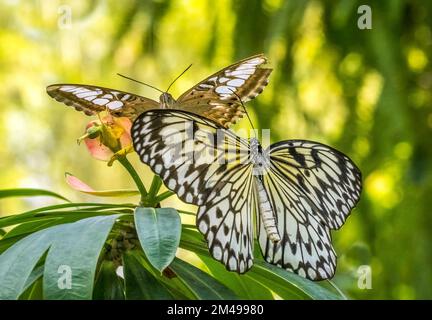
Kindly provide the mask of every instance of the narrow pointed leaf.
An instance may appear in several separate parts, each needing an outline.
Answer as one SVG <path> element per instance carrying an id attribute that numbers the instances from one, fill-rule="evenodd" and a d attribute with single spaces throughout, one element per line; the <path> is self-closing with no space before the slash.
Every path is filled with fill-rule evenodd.
<path id="1" fill-rule="evenodd" d="M 38 265 L 40 266 L 36 266 L 28 278 L 24 287 L 24 290 L 27 290 L 27 288 L 31 287 L 35 282 L 43 276 L 43 273 L 44 269 L 43 265 Z"/>
<path id="2" fill-rule="evenodd" d="M 293 289 L 301 291 L 311 299 L 324 300 L 338 300 L 343 298 L 328 290 L 317 283 L 301 277 L 291 272 L 282 269 L 262 261 L 255 261 L 252 274 L 260 275 L 261 279 L 261 282 L 265 282 L 270 287 L 275 288 L 275 286 L 280 286 L 284 287 L 283 283 L 285 282 L 285 287 L 289 286 Z"/>
<path id="3" fill-rule="evenodd" d="M 157 269 L 162 272 L 172 261 L 175 257 L 176 251 L 179 245 L 181 232 L 181 222 L 179 214 L 175 209 L 169 208 L 148 208 L 138 207 L 135 211 L 135 222 L 139 240 L 150 263 Z"/>
<path id="4" fill-rule="evenodd" d="M 117 275 L 116 271 L 116 267 L 112 261 L 102 261 L 99 272 L 96 279 L 95 286 L 93 294 L 93 299 L 98 300 L 125 300 L 124 291 L 124 285 L 123 280 Z"/>
<path id="5" fill-rule="evenodd" d="M 157 280 L 156 277 L 142 265 L 134 252 L 128 252 L 123 255 L 126 299 L 131 300 L 163 300 L 172 299 L 173 297 L 160 281 Z"/>
<path id="6" fill-rule="evenodd" d="M 197 299 L 212 300 L 237 299 L 237 297 L 230 289 L 226 287 L 217 280 L 206 273 L 190 264 L 187 263 L 180 259 L 176 258 L 173 262 L 170 267 L 177 275 L 180 279 L 194 294 Z"/>
<path id="7" fill-rule="evenodd" d="M 57 229 L 53 229 L 45 230 L 35 233 L 19 241 L 13 245 L 7 250 L 0 255 L 0 299 L 17 299 L 25 288 L 26 283 L 36 264 L 49 247 Z"/>
<path id="8" fill-rule="evenodd" d="M 273 299 L 273 295 L 270 289 L 264 285 L 258 282 L 252 277 L 248 276 L 248 273 L 241 275 L 237 273 L 233 272 L 227 272 L 225 266 L 208 255 L 207 256 L 200 254 L 199 256 L 205 264 L 213 276 L 239 296 L 246 299 L 261 300 L 269 300 Z"/>
<path id="9" fill-rule="evenodd" d="M 49 219 L 39 220 L 23 223 L 17 226 L 8 232 L 2 239 L 6 239 L 35 232 L 46 228 L 52 226 L 52 223 L 59 220 L 63 220 L 60 218 L 51 218 Z"/>
<path id="10" fill-rule="evenodd" d="M 22 216 L 14 218 L 15 217 L 7 217 L 12 219 L 11 220 L 7 219 L 4 220 L 0 219 L 0 226 L 7 225 L 14 225 L 23 223 L 27 222 L 38 221 L 43 219 L 62 218 L 73 218 L 82 219 L 95 216 L 99 216 L 120 214 L 124 214 L 124 211 L 116 210 L 101 210 L 97 211 L 89 210 L 75 210 L 73 211 L 58 211 L 40 212 L 36 213 L 26 216 Z"/>
<path id="11" fill-rule="evenodd" d="M 59 230 L 58 235 L 53 242 L 46 259 L 45 266 L 43 287 L 44 291 L 44 297 L 47 299 L 92 299 L 92 294 L 95 271 L 99 256 L 105 241 L 118 215 L 111 215 L 109 216 L 99 216 L 83 219 L 77 222 L 62 225 L 55 227 Z"/>
<path id="12" fill-rule="evenodd" d="M 66 198 L 57 193 L 50 191 L 42 189 L 26 188 L 17 188 L 15 189 L 6 189 L 0 190 L 0 199 L 2 198 L 13 197 L 26 197 L 43 196 L 47 196 L 57 198 L 68 202 L 70 201 Z"/>
<path id="13" fill-rule="evenodd" d="M 43 282 L 42 278 L 38 278 L 33 282 L 31 286 L 24 291 L 19 298 L 19 300 L 42 300 L 43 298 Z"/>

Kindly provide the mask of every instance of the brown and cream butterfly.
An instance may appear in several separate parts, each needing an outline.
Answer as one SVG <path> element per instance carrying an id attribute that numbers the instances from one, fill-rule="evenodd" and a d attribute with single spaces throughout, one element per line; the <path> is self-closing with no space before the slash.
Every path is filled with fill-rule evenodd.
<path id="1" fill-rule="evenodd" d="M 55 84 L 47 87 L 47 93 L 53 98 L 89 115 L 108 110 L 114 117 L 127 117 L 133 120 L 146 111 L 153 109 L 178 109 L 194 113 L 212 120 L 226 128 L 233 124 L 244 115 L 244 109 L 240 101 L 247 102 L 260 94 L 268 83 L 268 78 L 272 69 L 261 67 L 268 62 L 266 58 L 262 53 L 242 60 L 219 71 L 200 82 L 185 92 L 176 100 L 167 92 L 162 92 L 158 102 L 154 100 L 134 94 L 118 90 L 89 85 L 69 84 Z"/>

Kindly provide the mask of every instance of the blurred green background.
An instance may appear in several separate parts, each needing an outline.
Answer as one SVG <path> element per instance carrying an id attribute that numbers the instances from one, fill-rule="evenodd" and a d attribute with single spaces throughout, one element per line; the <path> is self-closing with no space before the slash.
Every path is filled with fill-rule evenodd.
<path id="1" fill-rule="evenodd" d="M 393 299 L 432 298 L 432 220 L 430 210 L 432 202 L 432 90 L 432 32 L 432 2 L 393 0 L 368 2 L 372 9 L 372 30 L 359 30 L 357 8 L 366 1 L 291 1 L 275 0 L 207 1 L 203 0 L 141 1 L 35 1 L 1 0 L 0 5 L 0 138 L 0 188 L 37 187 L 58 191 L 74 200 L 86 200 L 66 186 L 63 172 L 72 172 L 96 189 L 134 187 L 126 173 L 116 164 L 111 168 L 91 158 L 84 147 L 76 144 L 90 118 L 51 99 L 44 90 L 47 85 L 58 82 L 91 84 L 126 90 L 157 99 L 157 92 L 116 76 L 120 72 L 163 89 L 190 63 L 195 64 L 170 90 L 176 97 L 200 80 L 223 67 L 247 56 L 262 52 L 266 54 L 274 71 L 263 94 L 247 105 L 256 127 L 271 128 L 272 141 L 295 138 L 317 140 L 331 145 L 349 155 L 363 171 L 364 190 L 358 207 L 341 230 L 333 233 L 339 260 L 335 283 L 351 297 L 368 299 L 387 298 Z M 0 215 L 7 215 L 48 202 L 47 198 L 28 201 L 10 200 L 0 202 Z M 358 270 L 361 265 L 371 266 L 372 289 L 361 289 L 358 285 Z M 133 160 L 148 184 L 151 174 L 133 155 Z M 165 205 L 180 205 L 174 199 Z M 249 127 L 243 120 L 239 126 Z"/>

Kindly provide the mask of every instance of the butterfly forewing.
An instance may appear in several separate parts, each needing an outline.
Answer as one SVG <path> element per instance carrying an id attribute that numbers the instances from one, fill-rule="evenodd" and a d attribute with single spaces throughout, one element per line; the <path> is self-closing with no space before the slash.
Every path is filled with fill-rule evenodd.
<path id="1" fill-rule="evenodd" d="M 361 172 L 348 157 L 331 147 L 315 142 L 299 140 L 289 140 L 276 143 L 270 147 L 270 155 L 272 166 L 272 171 L 285 177 L 292 187 L 292 191 L 299 195 L 303 195 L 302 202 L 304 206 L 304 215 L 317 214 L 322 222 L 332 229 L 337 229 L 341 227 L 349 214 L 358 201 L 361 191 Z"/>
<path id="2" fill-rule="evenodd" d="M 230 131 L 224 131 L 223 135 L 219 136 L 214 123 L 206 119 L 187 112 L 166 109 L 164 110 L 153 110 L 145 113 L 134 122 L 131 132 L 135 149 L 142 161 L 150 166 L 162 179 L 167 187 L 175 192 L 183 201 L 197 205 L 202 205 L 211 192 L 218 187 L 220 181 L 225 181 L 223 177 L 226 173 L 237 166 L 248 165 L 246 158 L 248 157 L 248 141 L 238 137 Z"/>
<path id="3" fill-rule="evenodd" d="M 229 131 L 224 131 L 222 135 L 218 137 L 218 126 L 204 118 L 184 112 L 167 110 L 156 110 L 147 112 L 138 118 L 132 127 L 132 136 L 135 149 L 143 162 L 149 165 L 162 179 L 167 187 L 176 193 L 183 201 L 200 206 L 197 216 L 197 227 L 207 240 L 209 249 L 215 259 L 225 264 L 228 269 L 242 273 L 248 270 L 252 266 L 253 238 L 252 206 L 253 198 L 249 196 L 253 188 L 252 166 L 247 162 L 248 150 L 247 141 L 236 136 Z"/>
<path id="4" fill-rule="evenodd" d="M 92 115 L 107 110 L 113 115 L 119 117 L 127 117 L 134 120 L 138 115 L 147 110 L 158 108 L 159 104 L 155 101 L 150 99 L 133 94 L 112 89 L 87 85 L 63 84 L 55 84 L 47 87 L 47 93 L 56 100 L 72 107 L 79 111 L 83 111 L 86 115 Z"/>
<path id="5" fill-rule="evenodd" d="M 178 98 L 177 103 L 180 107 L 177 108 L 204 116 L 226 127 L 228 127 L 244 115 L 244 109 L 240 101 L 245 103 L 259 95 L 268 83 L 268 78 L 272 70 L 268 68 L 262 68 L 261 66 L 267 63 L 267 59 L 262 53 L 242 60 L 221 70 L 205 79 L 187 91 Z"/>

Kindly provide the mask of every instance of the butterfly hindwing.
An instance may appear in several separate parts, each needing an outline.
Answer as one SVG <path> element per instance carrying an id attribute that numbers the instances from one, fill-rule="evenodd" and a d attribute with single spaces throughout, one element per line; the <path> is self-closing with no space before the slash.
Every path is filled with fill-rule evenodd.
<path id="1" fill-rule="evenodd" d="M 319 143 L 297 140 L 290 140 L 277 143 L 270 147 L 271 166 L 267 174 L 263 176 L 264 186 L 268 192 L 271 204 L 276 215 L 278 228 L 281 238 L 280 242 L 274 243 L 269 240 L 262 224 L 258 225 L 258 238 L 262 252 L 267 262 L 274 264 L 297 273 L 312 280 L 319 280 L 332 278 L 336 267 L 336 255 L 332 246 L 330 230 L 340 228 L 359 199 L 361 188 L 361 175 L 359 170 L 349 158 L 332 148 Z"/>
<path id="2" fill-rule="evenodd" d="M 113 115 L 119 117 L 127 117 L 134 120 L 138 115 L 147 110 L 154 109 L 159 107 L 159 103 L 153 100 L 133 94 L 117 90 L 94 86 L 87 85 L 65 84 L 55 84 L 47 87 L 47 93 L 56 100 L 72 107 L 79 111 L 83 111 L 86 115 L 92 115 L 107 110 Z"/>
<path id="3" fill-rule="evenodd" d="M 204 236 L 207 242 L 210 252 L 214 258 L 224 264 L 228 270 L 243 273 L 250 269 L 253 264 L 253 243 L 254 235 L 253 212 L 255 203 L 254 182 L 251 172 L 253 166 L 237 166 L 223 177 L 225 182 L 216 190 L 211 193 L 204 204 L 200 206 L 198 210 L 196 223 L 199 230 Z"/>
<path id="4" fill-rule="evenodd" d="M 317 216 L 313 215 L 303 215 L 304 211 L 301 202 L 303 195 L 295 194 L 292 186 L 288 183 L 284 177 L 277 174 L 269 173 L 264 177 L 264 186 L 268 192 L 271 205 L 276 214 L 278 231 L 281 238 L 279 242 L 273 242 L 269 239 L 260 217 L 255 218 L 258 222 L 257 228 L 258 236 L 258 241 L 260 245 L 261 251 L 266 261 L 310 279 L 315 280 L 327 279 L 332 277 L 336 266 L 336 256 L 331 243 L 330 229 L 326 226 L 321 224 Z"/>

